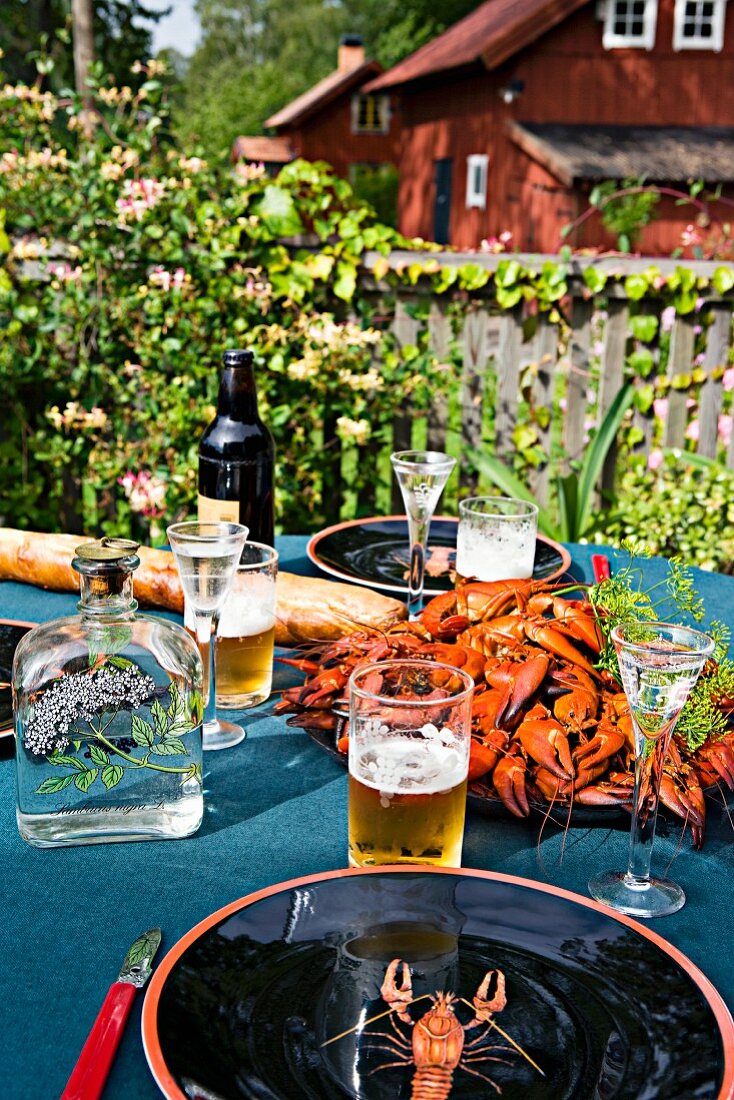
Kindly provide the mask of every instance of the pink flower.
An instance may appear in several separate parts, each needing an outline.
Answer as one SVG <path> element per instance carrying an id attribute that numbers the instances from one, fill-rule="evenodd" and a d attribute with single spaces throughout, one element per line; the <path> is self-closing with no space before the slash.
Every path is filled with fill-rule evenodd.
<path id="1" fill-rule="evenodd" d="M 687 426 L 685 434 L 686 438 L 693 441 L 698 441 L 700 432 L 700 427 L 698 419 L 693 419 Z"/>
<path id="2" fill-rule="evenodd" d="M 512 240 L 512 233 L 508 231 L 503 231 L 497 237 L 493 236 L 482 240 L 480 244 L 480 250 L 484 252 L 495 253 L 500 253 L 506 251 L 508 246 Z"/>
<path id="3" fill-rule="evenodd" d="M 667 306 L 662 312 L 660 320 L 661 331 L 665 332 L 669 332 L 672 328 L 676 318 L 676 310 L 674 306 Z"/>
<path id="4" fill-rule="evenodd" d="M 723 387 L 725 391 L 730 391 L 734 389 L 734 367 L 729 367 L 724 372 L 722 379 Z"/>
<path id="5" fill-rule="evenodd" d="M 123 190 L 122 195 L 116 202 L 116 206 L 122 218 L 133 217 L 138 221 L 161 199 L 165 190 L 163 184 L 153 178 L 143 178 L 145 179 L 133 180 L 127 179 L 123 181 Z"/>
<path id="6" fill-rule="evenodd" d="M 165 508 L 166 485 L 164 481 L 145 469 L 136 474 L 129 470 L 117 480 L 124 490 L 132 511 L 153 518 L 157 518 L 164 514 Z"/>
<path id="7" fill-rule="evenodd" d="M 681 243 L 683 247 L 694 246 L 701 243 L 702 238 L 698 230 L 693 224 L 689 224 L 681 235 Z"/>
<path id="8" fill-rule="evenodd" d="M 725 447 L 729 447 L 732 435 L 732 429 L 734 426 L 734 417 L 729 414 L 720 414 L 718 418 L 718 434 L 719 438 Z"/>
<path id="9" fill-rule="evenodd" d="M 655 448 L 649 453 L 647 465 L 649 470 L 657 470 L 663 462 L 664 458 L 663 451 L 659 448 Z"/>
<path id="10" fill-rule="evenodd" d="M 653 408 L 654 414 L 661 422 L 666 420 L 668 408 L 668 398 L 655 398 L 653 402 Z"/>

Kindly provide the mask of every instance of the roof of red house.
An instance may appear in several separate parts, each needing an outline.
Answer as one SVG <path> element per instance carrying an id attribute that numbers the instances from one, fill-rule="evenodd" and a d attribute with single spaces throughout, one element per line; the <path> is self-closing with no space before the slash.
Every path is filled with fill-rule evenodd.
<path id="1" fill-rule="evenodd" d="M 251 162 L 272 163 L 287 163 L 294 158 L 294 153 L 285 137 L 253 136 L 238 136 L 233 143 L 232 154 L 233 161 L 243 159 Z"/>
<path id="2" fill-rule="evenodd" d="M 608 126 L 514 123 L 510 127 L 511 137 L 527 154 L 549 169 L 562 182 L 569 186 L 576 180 L 617 179 L 644 177 L 658 182 L 678 182 L 697 177 L 711 183 L 734 181 L 734 128 L 716 127 Z"/>
<path id="3" fill-rule="evenodd" d="M 377 61 L 368 60 L 353 68 L 344 70 L 337 69 L 322 80 L 292 101 L 265 121 L 264 125 L 276 129 L 300 123 L 342 93 L 363 82 L 372 74 L 381 72 L 382 68 Z"/>
<path id="4" fill-rule="evenodd" d="M 480 7 L 370 83 L 364 89 L 369 92 L 404 84 L 448 70 L 464 67 L 480 62 L 488 69 L 492 69 L 546 32 L 590 0 L 486 0 Z"/>

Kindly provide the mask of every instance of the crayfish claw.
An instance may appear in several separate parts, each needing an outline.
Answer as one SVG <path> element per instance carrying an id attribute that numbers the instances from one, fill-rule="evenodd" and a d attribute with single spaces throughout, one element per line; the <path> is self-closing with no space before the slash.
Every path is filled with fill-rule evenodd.
<path id="1" fill-rule="evenodd" d="M 402 961 L 402 979 L 400 987 L 396 984 L 396 974 L 402 960 L 397 958 L 392 960 L 388 966 L 380 991 L 382 999 L 389 1005 L 392 1010 L 397 1010 L 398 1017 L 406 1023 L 413 1023 L 406 1009 L 413 999 L 412 984 L 409 967 L 406 962 Z"/>
<path id="2" fill-rule="evenodd" d="M 472 1001 L 476 1014 L 466 1027 L 468 1029 L 487 1022 L 494 1013 L 501 1012 L 505 1007 L 507 1002 L 505 977 L 503 972 L 499 969 L 487 971 Z M 488 998 L 490 983 L 493 983 L 493 994 Z"/>

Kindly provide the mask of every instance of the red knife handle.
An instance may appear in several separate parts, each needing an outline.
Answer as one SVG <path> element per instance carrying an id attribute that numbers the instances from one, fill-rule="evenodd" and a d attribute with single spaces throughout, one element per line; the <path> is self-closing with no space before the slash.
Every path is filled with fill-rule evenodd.
<path id="1" fill-rule="evenodd" d="M 603 579 L 609 579 L 611 576 L 610 562 L 607 556 L 602 554 L 593 554 L 591 558 L 594 577 L 596 583 L 600 583 Z"/>
<path id="2" fill-rule="evenodd" d="M 137 991 L 135 986 L 129 983 L 116 982 L 110 988 L 84 1046 L 74 1069 L 61 1096 L 61 1100 L 97 1100 L 101 1095 L 128 1016 Z"/>

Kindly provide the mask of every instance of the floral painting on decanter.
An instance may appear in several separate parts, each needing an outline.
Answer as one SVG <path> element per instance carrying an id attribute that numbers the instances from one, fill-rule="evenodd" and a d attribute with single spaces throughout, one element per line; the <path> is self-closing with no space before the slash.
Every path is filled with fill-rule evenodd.
<path id="1" fill-rule="evenodd" d="M 79 614 L 33 627 L 16 648 L 12 678 L 16 749 L 18 830 L 25 840 L 38 847 L 131 840 L 175 839 L 189 836 L 199 828 L 203 814 L 202 755 L 202 666 L 198 649 L 183 627 L 165 618 L 138 614 L 133 594 L 133 572 L 139 564 L 137 543 L 106 538 L 78 546 L 72 564 L 80 576 Z"/>

